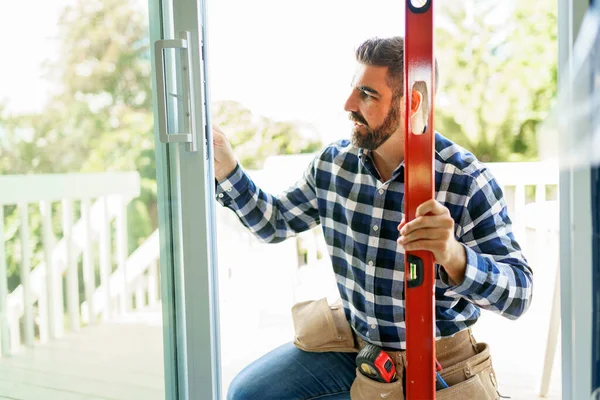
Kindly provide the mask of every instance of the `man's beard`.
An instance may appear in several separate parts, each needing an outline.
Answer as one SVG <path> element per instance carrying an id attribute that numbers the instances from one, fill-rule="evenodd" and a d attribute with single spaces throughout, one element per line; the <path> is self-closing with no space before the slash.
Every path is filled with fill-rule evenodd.
<path id="1" fill-rule="evenodd" d="M 357 127 L 353 130 L 352 137 L 352 143 L 355 147 L 370 150 L 375 150 L 391 137 L 392 134 L 399 128 L 400 122 L 399 102 L 392 100 L 392 105 L 383 123 L 376 128 L 372 129 L 368 126 L 365 120 L 357 113 L 351 112 L 349 116 L 350 120 L 363 124 L 364 133 L 360 131 L 361 127 Z"/>

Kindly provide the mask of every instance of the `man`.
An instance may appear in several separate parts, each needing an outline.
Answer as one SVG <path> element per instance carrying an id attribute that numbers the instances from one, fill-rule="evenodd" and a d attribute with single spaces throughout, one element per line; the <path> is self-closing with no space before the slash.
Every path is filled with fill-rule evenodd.
<path id="1" fill-rule="evenodd" d="M 511 224 L 501 190 L 491 174 L 472 154 L 437 133 L 435 159 L 436 200 L 426 202 L 417 209 L 417 217 L 405 225 L 403 219 L 405 94 L 403 90 L 403 38 L 369 39 L 356 49 L 357 67 L 345 108 L 354 124 L 351 141 L 342 140 L 328 146 L 314 159 L 297 185 L 277 198 L 258 189 L 237 163 L 230 146 L 220 128 L 213 127 L 218 201 L 233 210 L 248 228 L 263 241 L 274 243 L 321 224 L 330 253 L 346 318 L 360 343 L 370 343 L 392 352 L 405 350 L 404 297 L 404 252 L 408 250 L 427 250 L 433 253 L 436 263 L 436 322 L 438 342 L 468 332 L 479 316 L 481 308 L 493 311 L 512 319 L 518 318 L 529 306 L 532 290 L 532 272 L 512 234 Z M 290 343 L 274 350 L 244 369 L 231 384 L 228 399 L 348 399 L 350 389 L 356 376 L 355 353 L 326 352 L 316 353 L 302 351 Z M 411 125 L 424 129 L 427 113 L 425 91 L 417 89 L 408 94 L 412 97 Z"/>

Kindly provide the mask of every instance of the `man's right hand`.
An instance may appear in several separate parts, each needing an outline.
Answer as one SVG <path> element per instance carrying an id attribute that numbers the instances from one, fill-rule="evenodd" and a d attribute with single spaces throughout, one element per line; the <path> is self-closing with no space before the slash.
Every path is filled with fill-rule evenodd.
<path id="1" fill-rule="evenodd" d="M 218 182 L 220 182 L 230 175 L 237 165 L 237 162 L 231 146 L 225 135 L 219 127 L 213 124 L 212 128 L 214 151 L 214 159 L 215 177 Z"/>

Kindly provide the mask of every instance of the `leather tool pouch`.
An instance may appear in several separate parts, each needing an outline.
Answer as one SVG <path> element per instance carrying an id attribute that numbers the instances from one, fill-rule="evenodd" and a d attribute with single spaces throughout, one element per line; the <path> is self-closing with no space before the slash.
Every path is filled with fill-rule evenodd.
<path id="1" fill-rule="evenodd" d="M 326 298 L 308 301 L 295 304 L 292 308 L 292 316 L 295 332 L 294 345 L 302 350 L 310 352 L 359 352 L 358 347 L 340 301 L 329 306 Z M 489 346 L 485 343 L 477 343 L 477 354 L 463 361 L 447 367 L 442 370 L 441 375 L 450 387 L 436 392 L 436 400 L 496 400 L 500 399 L 497 387 L 497 383 L 491 360 Z M 356 368 L 356 377 L 350 391 L 352 400 L 368 400 L 384 398 L 388 400 L 404 400 L 402 379 L 389 383 L 384 383 L 373 380 L 364 375 Z"/>
<path id="2" fill-rule="evenodd" d="M 350 394 L 352 400 L 371 400 L 375 399 L 398 400 L 404 400 L 403 387 L 402 379 L 399 379 L 394 382 L 386 383 L 376 381 L 362 374 L 358 368 L 356 370 L 356 377 L 351 387 Z"/>
<path id="3" fill-rule="evenodd" d="M 441 373 L 442 377 L 450 387 L 446 389 L 441 390 L 436 393 L 436 400 L 443 400 L 466 399 L 496 400 L 500 398 L 497 386 L 497 382 L 492 364 L 489 347 L 486 343 L 477 343 L 477 354 L 463 361 L 451 366 L 444 368 Z"/>
<path id="4" fill-rule="evenodd" d="M 340 300 L 333 305 L 329 305 L 326 298 L 323 299 L 303 302 L 295 304 L 292 308 L 292 316 L 295 332 L 294 345 L 303 350 L 310 352 L 358 352 L 350 325 L 346 319 L 345 313 Z"/>
<path id="5" fill-rule="evenodd" d="M 500 398 L 497 388 L 497 383 L 490 356 L 489 346 L 484 343 L 477 343 L 478 354 L 456 364 L 445 368 L 441 373 L 442 377 L 450 387 L 436 392 L 436 400 L 496 400 Z M 350 392 L 352 400 L 370 400 L 378 398 L 384 398 L 390 400 L 404 400 L 403 388 L 401 380 L 390 383 L 382 383 L 369 379 L 357 370 L 357 375 Z"/>

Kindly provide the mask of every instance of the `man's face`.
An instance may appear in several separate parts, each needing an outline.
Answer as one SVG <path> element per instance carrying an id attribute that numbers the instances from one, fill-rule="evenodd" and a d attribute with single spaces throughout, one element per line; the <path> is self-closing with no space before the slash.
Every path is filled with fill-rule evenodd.
<path id="1" fill-rule="evenodd" d="M 401 110 L 400 98 L 395 98 L 392 88 L 387 85 L 387 73 L 388 67 L 372 66 L 359 63 L 352 84 L 352 91 L 345 104 L 344 110 L 349 112 L 349 117 L 354 123 L 352 142 L 354 146 L 374 151 L 396 132 L 402 133 L 403 110 Z"/>

